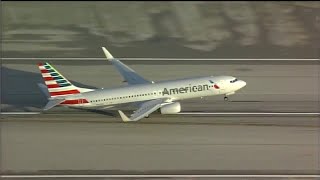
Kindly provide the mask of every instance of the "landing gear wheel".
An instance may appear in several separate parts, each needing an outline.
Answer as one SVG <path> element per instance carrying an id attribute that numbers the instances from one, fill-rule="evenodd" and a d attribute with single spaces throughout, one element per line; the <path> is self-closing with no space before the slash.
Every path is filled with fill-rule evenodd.
<path id="1" fill-rule="evenodd" d="M 228 101 L 229 100 L 228 97 L 224 97 L 224 101 Z"/>
<path id="2" fill-rule="evenodd" d="M 145 116 L 145 118 L 149 118 L 149 114 L 148 116 Z"/>

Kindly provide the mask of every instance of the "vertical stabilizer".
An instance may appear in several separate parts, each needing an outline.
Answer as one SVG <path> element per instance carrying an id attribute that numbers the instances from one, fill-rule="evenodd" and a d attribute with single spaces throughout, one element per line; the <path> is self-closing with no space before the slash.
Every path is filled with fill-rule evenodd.
<path id="1" fill-rule="evenodd" d="M 38 66 L 41 72 L 41 74 L 47 87 L 50 97 L 56 97 L 63 96 L 67 95 L 78 94 L 82 92 L 91 91 L 91 89 L 80 88 L 75 86 L 60 73 L 52 66 L 48 63 L 39 63 Z"/>

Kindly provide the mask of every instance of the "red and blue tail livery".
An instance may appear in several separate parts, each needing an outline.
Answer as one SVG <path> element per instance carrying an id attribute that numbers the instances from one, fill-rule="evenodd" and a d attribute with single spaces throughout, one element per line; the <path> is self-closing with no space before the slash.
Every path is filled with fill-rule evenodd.
<path id="1" fill-rule="evenodd" d="M 73 94 L 78 94 L 80 93 L 79 89 L 75 86 L 69 81 L 52 66 L 48 63 L 47 62 L 45 63 L 38 63 L 39 68 L 41 72 L 43 78 L 48 89 L 49 93 L 51 97 L 61 96 Z"/>

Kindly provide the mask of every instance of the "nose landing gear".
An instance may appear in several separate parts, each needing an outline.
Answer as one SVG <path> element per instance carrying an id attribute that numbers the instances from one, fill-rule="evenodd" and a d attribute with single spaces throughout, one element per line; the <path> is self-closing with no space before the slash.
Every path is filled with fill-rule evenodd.
<path id="1" fill-rule="evenodd" d="M 228 92 L 230 93 L 226 93 L 224 96 L 224 101 L 229 101 L 229 100 L 227 96 L 235 94 L 235 92 Z"/>

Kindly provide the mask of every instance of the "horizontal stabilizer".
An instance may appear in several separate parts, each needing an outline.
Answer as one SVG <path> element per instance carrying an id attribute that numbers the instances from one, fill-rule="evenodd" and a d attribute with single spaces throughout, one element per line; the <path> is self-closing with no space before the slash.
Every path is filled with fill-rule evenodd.
<path id="1" fill-rule="evenodd" d="M 37 84 L 42 93 L 48 98 L 50 98 L 50 95 L 46 85 L 42 84 L 43 83 L 39 83 Z"/>
<path id="2" fill-rule="evenodd" d="M 50 109 L 58 105 L 64 101 L 66 100 L 64 99 L 53 99 L 49 100 L 49 101 L 46 105 L 43 110 L 45 110 L 45 111 Z"/>

